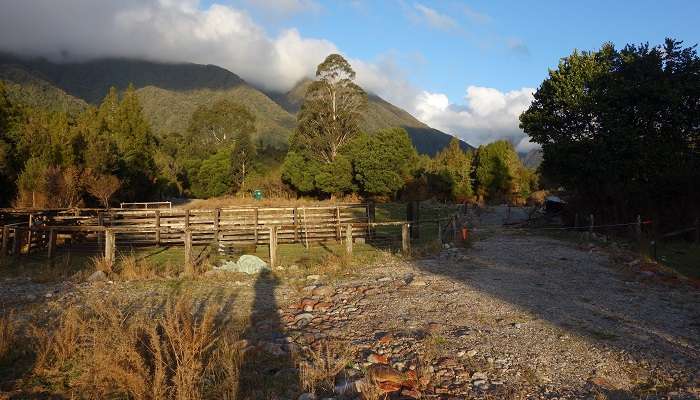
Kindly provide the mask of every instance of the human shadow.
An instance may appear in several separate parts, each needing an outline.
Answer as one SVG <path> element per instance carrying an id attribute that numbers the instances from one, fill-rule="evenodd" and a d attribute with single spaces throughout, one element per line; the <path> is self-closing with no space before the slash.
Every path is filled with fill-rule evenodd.
<path id="1" fill-rule="evenodd" d="M 274 291 L 280 280 L 272 273 L 268 271 L 262 271 L 258 276 L 254 286 L 255 292 L 248 325 L 242 336 L 245 346 L 242 356 L 237 399 L 263 399 L 283 397 L 294 398 L 299 395 L 299 375 L 293 358 L 292 349 L 284 332 L 284 325 L 277 311 L 278 307 Z"/>

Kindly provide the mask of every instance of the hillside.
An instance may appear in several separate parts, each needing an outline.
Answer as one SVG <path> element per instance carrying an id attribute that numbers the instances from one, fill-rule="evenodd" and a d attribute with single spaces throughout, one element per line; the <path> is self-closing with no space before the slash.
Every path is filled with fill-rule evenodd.
<path id="1" fill-rule="evenodd" d="M 270 145 L 277 148 L 283 148 L 287 145 L 289 136 L 294 128 L 295 118 L 258 90 L 243 84 L 231 88 L 215 90 L 211 89 L 197 89 L 184 92 L 168 90 L 153 86 L 148 86 L 137 90 L 138 97 L 142 105 L 146 116 L 150 122 L 156 134 L 165 134 L 171 132 L 181 132 L 187 129 L 190 116 L 199 105 L 212 104 L 220 100 L 227 99 L 248 105 L 256 117 L 257 137 L 266 145 Z"/>
<path id="2" fill-rule="evenodd" d="M 9 64 L 0 64 L 0 80 L 4 81 L 11 101 L 23 104 L 32 107 L 44 108 L 53 111 L 78 112 L 85 108 L 89 105 L 83 100 L 70 95 L 47 81 L 36 75 L 29 73 L 20 66 Z"/>
<path id="3" fill-rule="evenodd" d="M 125 59 L 104 59 L 80 63 L 55 63 L 42 59 L 23 59 L 0 53 L 0 78 L 8 82 L 16 98 L 30 105 L 47 107 L 55 110 L 75 111 L 100 102 L 111 85 L 123 89 L 132 84 L 136 87 L 146 115 L 157 135 L 186 130 L 190 115 L 199 105 L 209 105 L 224 98 L 247 105 L 256 116 L 258 129 L 257 136 L 264 144 L 284 149 L 294 128 L 296 117 L 309 81 L 302 81 L 287 93 L 266 93 L 250 85 L 235 74 L 217 66 L 186 63 L 177 64 Z M 368 109 L 365 114 L 362 128 L 369 132 L 382 128 L 399 126 L 406 128 L 418 152 L 433 155 L 448 144 L 452 136 L 423 124 L 403 109 L 397 107 L 375 95 L 370 95 Z M 464 149 L 469 148 L 469 144 L 463 143 Z"/>
<path id="4" fill-rule="evenodd" d="M 525 153 L 521 153 L 520 156 L 522 162 L 527 168 L 536 169 L 542 164 L 543 154 L 541 149 L 533 149 Z"/>
<path id="5" fill-rule="evenodd" d="M 407 130 L 414 145 L 420 153 L 433 155 L 446 146 L 452 138 L 452 136 L 426 125 L 401 108 L 397 107 L 378 96 L 372 94 L 368 95 L 368 106 L 361 126 L 363 130 L 370 132 L 387 127 L 401 127 Z M 292 114 L 296 114 L 300 108 L 307 88 L 311 81 L 307 79 L 300 82 L 287 93 L 267 93 L 269 97 Z M 468 143 L 461 142 L 464 149 L 472 148 Z"/>

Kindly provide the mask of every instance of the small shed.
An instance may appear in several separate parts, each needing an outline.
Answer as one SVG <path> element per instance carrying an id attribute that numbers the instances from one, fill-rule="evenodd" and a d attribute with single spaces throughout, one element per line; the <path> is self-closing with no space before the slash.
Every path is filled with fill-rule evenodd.
<path id="1" fill-rule="evenodd" d="M 560 212 L 564 209 L 566 205 L 566 201 L 565 201 L 559 197 L 554 195 L 550 195 L 545 198 L 544 206 L 546 213 L 556 213 Z"/>

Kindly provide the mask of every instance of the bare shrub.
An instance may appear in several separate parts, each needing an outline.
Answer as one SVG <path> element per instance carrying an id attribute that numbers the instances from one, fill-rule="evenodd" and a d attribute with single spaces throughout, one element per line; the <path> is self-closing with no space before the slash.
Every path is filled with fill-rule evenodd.
<path id="1" fill-rule="evenodd" d="M 90 170 L 86 170 L 84 180 L 86 189 L 89 194 L 101 201 L 105 208 L 109 208 L 112 196 L 118 191 L 121 186 L 121 182 L 115 175 L 103 174 Z"/>
<path id="2" fill-rule="evenodd" d="M 239 355 L 235 349 L 233 336 L 220 340 L 218 326 L 216 322 L 217 309 L 209 305 L 198 318 L 193 309 L 193 303 L 188 297 L 182 297 L 167 305 L 164 316 L 156 320 L 146 317 L 132 318 L 111 302 L 99 302 L 91 307 L 94 316 L 90 342 L 94 343 L 87 361 L 88 367 L 78 384 L 85 392 L 96 391 L 103 397 L 122 395 L 140 399 L 201 399 L 207 391 L 230 395 L 235 392 L 238 374 Z"/>
<path id="3" fill-rule="evenodd" d="M 113 273 L 113 265 L 107 261 L 107 259 L 103 256 L 95 256 L 91 257 L 90 261 L 95 271 L 101 271 L 105 273 L 105 274 L 109 274 Z"/>
<path id="4" fill-rule="evenodd" d="M 334 388 L 334 382 L 335 378 L 348 364 L 352 359 L 352 352 L 351 347 L 341 341 L 333 340 L 324 340 L 314 349 L 309 349 L 305 351 L 299 364 L 299 369 L 300 379 L 303 389 L 314 394 L 317 389 L 332 392 Z"/>
<path id="5" fill-rule="evenodd" d="M 119 277 L 124 280 L 128 280 L 151 279 L 157 276 L 154 266 L 149 263 L 145 258 L 139 259 L 132 253 L 125 256 L 123 255 L 120 257 L 118 273 Z"/>
<path id="6" fill-rule="evenodd" d="M 69 308 L 61 317 L 57 326 L 51 329 L 34 326 L 32 329 L 34 342 L 35 359 L 34 372 L 42 374 L 49 372 L 54 372 L 61 369 L 75 356 L 77 356 L 80 350 L 80 341 L 85 332 L 85 324 L 81 317 L 75 308 Z"/>

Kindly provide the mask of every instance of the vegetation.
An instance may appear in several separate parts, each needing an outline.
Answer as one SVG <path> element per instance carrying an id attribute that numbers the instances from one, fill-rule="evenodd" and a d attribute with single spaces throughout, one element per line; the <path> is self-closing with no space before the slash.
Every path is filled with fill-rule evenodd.
<path id="1" fill-rule="evenodd" d="M 575 52 L 561 61 L 557 69 L 551 71 L 536 93 L 534 102 L 520 118 L 521 126 L 534 142 L 542 145 L 543 153 L 542 171 L 546 178 L 560 184 L 575 194 L 581 209 L 585 207 L 595 212 L 597 220 L 629 221 L 638 214 L 650 217 L 657 222 L 665 223 L 680 222 L 688 224 L 687 216 L 698 212 L 700 194 L 695 183 L 700 181 L 700 132 L 700 62 L 695 47 L 682 48 L 682 42 L 668 38 L 662 46 L 651 47 L 647 44 L 626 46 L 620 51 L 608 42 L 600 50 L 591 52 Z"/>
<path id="2" fill-rule="evenodd" d="M 293 197 L 301 195 L 320 198 L 353 195 L 386 199 L 425 199 L 436 197 L 442 200 L 473 201 L 512 201 L 526 197 L 531 186 L 531 173 L 522 167 L 509 144 L 503 143 L 497 149 L 486 146 L 476 151 L 465 151 L 464 143 L 454 138 L 447 147 L 433 158 L 418 155 L 409 133 L 401 127 L 385 128 L 367 121 L 367 115 L 375 115 L 397 125 L 406 123 L 409 129 L 424 129 L 405 118 L 404 112 L 375 97 L 369 98 L 354 82 L 354 70 L 340 55 L 330 55 L 317 69 L 317 81 L 304 84 L 305 93 L 294 135 L 290 138 L 289 149 L 261 136 L 259 129 L 277 129 L 266 123 L 270 115 L 260 113 L 259 102 L 251 101 L 253 109 L 213 90 L 171 93 L 164 89 L 150 87 L 137 90 L 133 85 L 121 92 L 112 86 L 98 106 L 68 107 L 30 106 L 49 102 L 22 103 L 4 86 L 0 87 L 0 182 L 0 204 L 22 207 L 70 207 L 88 205 L 107 207 L 115 200 L 123 201 L 157 199 L 169 196 L 187 196 L 205 198 L 249 193 L 252 189 L 264 189 L 268 196 Z M 169 110 L 179 121 L 176 125 L 156 117 L 157 125 L 152 127 L 150 111 L 164 108 L 164 103 L 179 104 L 185 97 L 199 100 L 187 103 L 189 108 Z M 496 167 L 485 165 L 499 163 L 509 166 L 503 176 L 488 171 Z M 253 90 L 239 82 L 225 87 L 227 91 Z M 157 103 L 143 93 L 159 97 Z M 150 112 L 142 106 L 142 98 L 149 106 Z M 381 127 L 368 131 L 362 129 L 367 126 Z M 165 127 L 181 127 L 172 131 L 164 131 Z M 49 69 L 47 77 L 57 72 Z"/>

